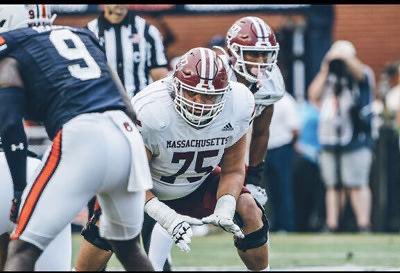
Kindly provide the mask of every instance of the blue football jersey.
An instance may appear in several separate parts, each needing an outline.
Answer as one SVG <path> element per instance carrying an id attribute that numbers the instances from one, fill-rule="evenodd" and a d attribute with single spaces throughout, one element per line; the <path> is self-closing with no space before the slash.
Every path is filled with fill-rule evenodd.
<path id="1" fill-rule="evenodd" d="M 19 68 L 25 87 L 26 109 L 25 119 L 43 122 L 51 140 L 55 136 L 56 132 L 69 120 L 82 113 L 97 112 L 119 109 L 125 111 L 126 107 L 108 68 L 105 54 L 94 35 L 87 29 L 62 26 L 53 26 L 49 27 L 24 28 L 2 33 L 0 37 L 0 58 L 11 57 L 17 60 L 19 64 Z"/>

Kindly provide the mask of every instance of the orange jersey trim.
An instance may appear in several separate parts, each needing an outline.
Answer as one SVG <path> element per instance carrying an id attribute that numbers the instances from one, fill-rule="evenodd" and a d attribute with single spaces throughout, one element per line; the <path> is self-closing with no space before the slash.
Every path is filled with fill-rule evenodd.
<path id="1" fill-rule="evenodd" d="M 28 195 L 18 218 L 16 229 L 15 229 L 10 238 L 13 240 L 18 239 L 19 237 L 25 229 L 30 219 L 38 201 L 44 189 L 53 175 L 60 161 L 61 155 L 61 148 L 62 132 L 63 131 L 59 130 L 54 139 L 51 151 L 49 156 L 45 164 L 40 173 L 34 182 L 32 187 Z"/>

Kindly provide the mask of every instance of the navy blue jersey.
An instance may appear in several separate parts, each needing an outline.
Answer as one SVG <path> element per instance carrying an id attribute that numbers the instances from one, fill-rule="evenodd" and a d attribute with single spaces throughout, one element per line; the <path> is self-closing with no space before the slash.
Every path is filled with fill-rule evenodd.
<path id="1" fill-rule="evenodd" d="M 52 140 L 57 131 L 69 120 L 82 113 L 97 112 L 119 109 L 125 111 L 125 106 L 115 83 L 112 79 L 107 63 L 105 54 L 94 35 L 89 30 L 60 26 L 50 26 L 52 27 L 24 28 L 2 33 L 0 37 L 0 58 L 11 57 L 17 60 L 19 64 L 19 68 L 25 87 L 26 108 L 25 119 L 43 122 L 49 136 Z"/>

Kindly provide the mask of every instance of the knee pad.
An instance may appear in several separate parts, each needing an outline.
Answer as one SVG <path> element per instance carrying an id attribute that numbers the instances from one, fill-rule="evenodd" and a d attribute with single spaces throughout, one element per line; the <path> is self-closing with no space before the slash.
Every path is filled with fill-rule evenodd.
<path id="1" fill-rule="evenodd" d="M 262 213 L 262 218 L 263 226 L 259 229 L 253 232 L 248 234 L 242 239 L 235 237 L 234 240 L 234 244 L 236 248 L 240 250 L 245 252 L 246 250 L 251 249 L 257 248 L 265 244 L 268 240 L 269 223 L 264 210 L 262 206 L 255 200 L 257 206 L 261 209 Z M 235 212 L 234 221 L 238 226 L 242 228 L 244 224 L 244 223 L 239 214 Z"/>
<path id="2" fill-rule="evenodd" d="M 96 214 L 96 212 L 91 219 L 82 230 L 81 234 L 85 239 L 85 240 L 89 242 L 95 246 L 103 250 L 110 251 L 112 251 L 112 247 L 109 242 L 105 239 L 100 237 L 99 230 L 99 229 L 96 224 L 99 218 L 100 214 L 100 213 Z"/>

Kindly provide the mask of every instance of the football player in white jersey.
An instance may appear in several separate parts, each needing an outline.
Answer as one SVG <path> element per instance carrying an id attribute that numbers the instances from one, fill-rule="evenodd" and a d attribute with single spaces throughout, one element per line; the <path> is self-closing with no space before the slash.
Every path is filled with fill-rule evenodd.
<path id="1" fill-rule="evenodd" d="M 7 250 L 10 234 L 14 227 L 14 223 L 9 219 L 9 215 L 11 207 L 11 201 L 13 194 L 13 184 L 5 155 L 1 148 L 1 139 L 0 142 L 0 212 L 0 271 L 3 271 L 4 266 L 7 254 Z M 71 226 L 67 225 L 48 246 L 38 260 L 35 266 L 35 271 L 69 271 L 71 268 L 72 244 L 71 239 Z M 27 162 L 27 173 L 28 177 L 35 177 L 35 171 L 41 162 L 39 159 L 32 157 L 28 157 Z M 32 183 L 34 179 L 30 179 L 30 183 Z"/>
<path id="2" fill-rule="evenodd" d="M 251 270 L 265 270 L 269 268 L 267 243 L 268 239 L 268 222 L 263 210 L 244 186 L 245 170 L 246 134 L 254 115 L 255 106 L 254 97 L 245 85 L 228 80 L 228 75 L 221 59 L 212 50 L 205 48 L 194 48 L 180 58 L 173 76 L 153 83 L 132 99 L 132 103 L 137 114 L 138 126 L 143 137 L 148 155 L 153 182 L 153 189 L 146 194 L 145 212 L 156 221 L 155 229 L 161 227 L 167 235 L 167 240 L 151 240 L 149 257 L 156 271 L 161 269 L 174 242 L 182 251 L 189 251 L 192 233 L 191 225 L 212 224 L 234 234 L 234 243 L 246 267 Z M 102 264 L 93 251 L 90 257 L 87 252 L 85 256 L 97 260 L 99 270 Z M 151 249 L 160 249 L 164 250 L 152 253 Z M 84 271 L 89 268 L 79 268 Z"/>
<path id="3" fill-rule="evenodd" d="M 229 29 L 226 36 L 226 44 L 227 52 L 220 47 L 216 47 L 218 53 L 223 59 L 228 71 L 229 79 L 235 81 L 242 83 L 248 87 L 254 95 L 256 107 L 256 111 L 254 120 L 249 152 L 249 160 L 246 175 L 246 186 L 261 205 L 264 206 L 267 201 L 266 187 L 264 178 L 264 160 L 266 155 L 269 137 L 269 129 L 274 107 L 274 103 L 283 97 L 285 90 L 283 78 L 277 63 L 277 59 L 279 50 L 279 44 L 272 29 L 260 18 L 252 16 L 247 16 L 236 21 Z"/>
<path id="4" fill-rule="evenodd" d="M 226 36 L 226 44 L 227 52 L 223 49 L 219 47 L 215 47 L 217 53 L 222 59 L 225 65 L 230 80 L 244 84 L 251 90 L 254 95 L 256 107 L 255 116 L 251 133 L 251 139 L 248 154 L 249 161 L 246 173 L 245 186 L 262 207 L 266 204 L 267 199 L 266 187 L 264 177 L 264 160 L 266 156 L 269 137 L 269 128 L 273 113 L 274 103 L 283 97 L 285 90 L 283 78 L 279 68 L 276 64 L 279 50 L 279 44 L 271 28 L 261 19 L 257 17 L 249 16 L 237 20 L 229 29 Z M 149 253 L 150 259 L 155 267 L 161 268 L 152 257 L 161 257 L 163 249 L 162 246 L 159 250 L 150 248 Z M 161 230 L 155 228 L 151 235 L 159 241 L 162 236 Z M 157 263 L 161 263 L 164 259 L 157 259 Z"/>

